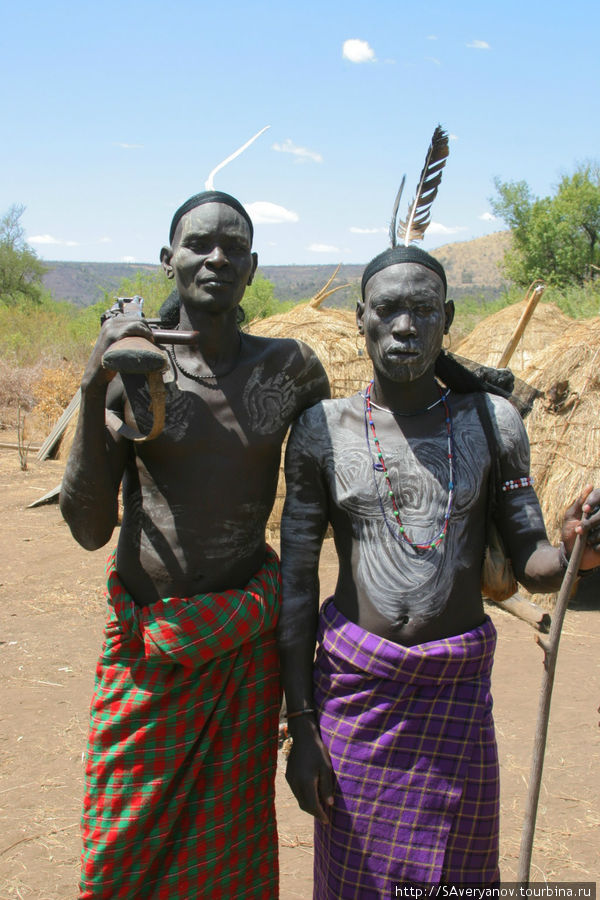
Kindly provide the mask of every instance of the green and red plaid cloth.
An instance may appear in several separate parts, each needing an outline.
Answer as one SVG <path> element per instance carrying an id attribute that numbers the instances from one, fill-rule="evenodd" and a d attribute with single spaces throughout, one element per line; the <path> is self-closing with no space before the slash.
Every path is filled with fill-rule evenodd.
<path id="1" fill-rule="evenodd" d="M 279 561 L 269 547 L 264 565 L 244 589 L 161 600 L 147 607 L 138 607 L 119 581 L 113 553 L 107 564 L 107 595 L 109 610 L 103 650 L 97 667 L 86 768 L 86 786 L 82 820 L 83 844 L 80 898 L 99 900 L 251 897 L 255 899 L 278 896 L 277 839 L 274 796 L 280 690 L 277 652 L 274 634 L 280 603 Z"/>

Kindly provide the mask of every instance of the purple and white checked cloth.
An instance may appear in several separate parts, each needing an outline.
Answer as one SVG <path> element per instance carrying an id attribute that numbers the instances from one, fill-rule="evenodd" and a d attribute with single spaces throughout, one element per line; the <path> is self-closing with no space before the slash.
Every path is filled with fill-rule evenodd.
<path id="1" fill-rule="evenodd" d="M 495 628 L 488 617 L 480 627 L 463 634 L 406 648 L 379 637 L 344 618 L 329 599 L 322 608 L 315 671 L 315 701 L 318 708 L 321 733 L 332 759 L 336 780 L 330 825 L 315 824 L 315 900 L 389 900 L 394 885 L 468 884 L 489 885 L 498 882 L 499 792 L 498 761 L 491 708 L 490 677 L 496 640 Z"/>

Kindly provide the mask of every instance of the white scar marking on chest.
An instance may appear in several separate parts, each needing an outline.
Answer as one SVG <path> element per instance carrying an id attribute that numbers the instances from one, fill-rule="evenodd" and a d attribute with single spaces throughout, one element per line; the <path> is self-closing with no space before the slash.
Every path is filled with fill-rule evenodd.
<path id="1" fill-rule="evenodd" d="M 256 433 L 265 435 L 274 433 L 283 425 L 288 422 L 296 406 L 297 390 L 294 382 L 287 373 L 289 363 L 279 372 L 270 376 L 264 376 L 264 365 L 260 364 L 252 373 L 243 391 L 243 401 L 248 414 L 252 430 Z"/>
<path id="2" fill-rule="evenodd" d="M 413 615 L 434 616 L 444 608 L 453 583 L 472 559 L 468 551 L 470 510 L 477 501 L 487 478 L 487 445 L 477 418 L 470 413 L 460 417 L 460 426 L 456 430 L 457 465 L 456 480 L 458 485 L 455 510 L 447 537 L 439 549 L 420 553 L 409 546 L 395 541 L 387 527 L 375 489 L 372 466 L 364 436 L 340 424 L 335 415 L 327 416 L 326 428 L 318 435 L 311 431 L 304 434 L 307 452 L 317 455 L 326 473 L 333 501 L 349 516 L 358 553 L 355 570 L 357 578 L 382 612 L 392 620 L 404 609 L 409 609 Z M 447 494 L 448 474 L 444 438 L 406 442 L 402 440 L 385 454 L 393 484 L 413 540 L 424 541 L 433 536 L 442 521 Z M 393 530 L 392 509 L 385 506 L 387 498 L 385 482 L 381 473 L 375 472 L 384 505 Z"/>

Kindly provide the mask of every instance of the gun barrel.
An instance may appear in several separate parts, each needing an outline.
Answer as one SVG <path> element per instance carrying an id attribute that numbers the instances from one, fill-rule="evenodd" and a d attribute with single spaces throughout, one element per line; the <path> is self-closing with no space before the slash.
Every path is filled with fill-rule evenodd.
<path id="1" fill-rule="evenodd" d="M 174 329 L 165 329 L 152 327 L 152 332 L 155 342 L 159 344 L 186 345 L 195 345 L 198 341 L 199 335 L 199 331 L 182 331 Z"/>

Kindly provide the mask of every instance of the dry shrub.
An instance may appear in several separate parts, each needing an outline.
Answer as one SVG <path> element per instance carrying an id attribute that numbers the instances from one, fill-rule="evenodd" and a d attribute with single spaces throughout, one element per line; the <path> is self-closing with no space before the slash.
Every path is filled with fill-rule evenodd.
<path id="1" fill-rule="evenodd" d="M 36 412 L 43 417 L 50 428 L 66 408 L 77 391 L 81 380 L 81 371 L 69 363 L 65 363 L 61 368 L 46 368 L 42 370 L 34 385 L 33 390 Z"/>
<path id="2" fill-rule="evenodd" d="M 18 409 L 29 412 L 33 407 L 35 402 L 34 387 L 40 376 L 42 368 L 40 364 L 24 367 L 18 367 L 11 361 L 4 359 L 0 359 L 0 406 L 6 415 L 10 416 L 12 426 L 16 425 Z"/>

